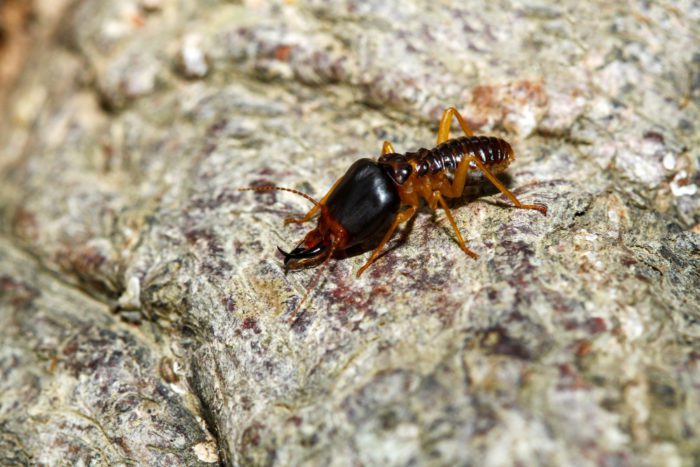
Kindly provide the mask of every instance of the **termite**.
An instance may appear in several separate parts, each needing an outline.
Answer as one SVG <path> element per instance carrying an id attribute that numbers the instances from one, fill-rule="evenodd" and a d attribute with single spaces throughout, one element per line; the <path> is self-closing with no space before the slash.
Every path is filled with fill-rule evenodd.
<path id="1" fill-rule="evenodd" d="M 320 202 L 299 191 L 275 186 L 262 186 L 239 189 L 254 191 L 281 190 L 298 194 L 313 203 L 314 207 L 302 218 L 287 218 L 284 224 L 309 222 L 320 211 L 318 223 L 292 251 L 286 252 L 280 248 L 286 267 L 299 268 L 327 262 L 335 253 L 363 243 L 383 233 L 383 237 L 366 262 L 355 274 L 359 278 L 376 259 L 398 226 L 414 217 L 422 198 L 433 211 L 439 205 L 443 208 L 456 236 L 457 242 L 464 253 L 475 259 L 479 257 L 465 243 L 445 199 L 461 197 L 470 171 L 479 171 L 519 208 L 539 211 L 546 216 L 547 206 L 543 204 L 524 204 L 494 176 L 506 169 L 515 158 L 513 149 L 507 141 L 495 137 L 475 136 L 464 119 L 453 106 L 444 111 L 439 125 L 436 148 L 398 154 L 389 141 L 384 141 L 380 157 L 376 160 L 365 158 L 356 161 L 341 178 L 336 181 Z M 466 136 L 450 139 L 450 129 L 453 116 L 457 119 Z"/>

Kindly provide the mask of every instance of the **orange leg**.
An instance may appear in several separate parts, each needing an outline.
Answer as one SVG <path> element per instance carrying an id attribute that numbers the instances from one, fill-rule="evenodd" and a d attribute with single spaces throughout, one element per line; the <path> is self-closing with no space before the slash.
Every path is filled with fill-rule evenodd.
<path id="1" fill-rule="evenodd" d="M 516 207 L 523 209 L 531 209 L 539 211 L 546 215 L 547 211 L 547 206 L 540 204 L 523 204 L 492 174 L 488 170 L 484 164 L 477 158 L 472 156 L 464 159 L 457 169 L 451 185 L 448 189 L 442 188 L 446 196 L 451 197 L 456 197 L 460 196 L 465 185 L 467 176 L 473 162 L 496 187 L 513 202 Z M 445 110 L 441 119 L 438 132 L 437 143 L 441 144 L 449 139 L 450 126 L 453 116 L 456 117 L 465 134 L 470 137 L 474 135 L 472 130 L 454 106 Z"/>
<path id="2" fill-rule="evenodd" d="M 464 241 L 453 217 L 450 210 L 440 192 L 435 192 L 434 195 L 437 199 L 439 203 L 444 210 L 449 221 L 456 235 L 458 243 L 460 247 L 466 254 L 475 259 L 477 259 L 478 255 L 472 251 L 466 246 Z"/>
<path id="3" fill-rule="evenodd" d="M 412 206 L 400 213 L 399 213 L 391 226 L 388 230 L 383 238 L 368 260 L 358 271 L 355 276 L 359 278 L 362 273 L 374 262 L 381 252 L 382 249 L 388 241 L 399 224 L 408 220 L 414 215 L 417 209 L 417 206 Z"/>
<path id="4" fill-rule="evenodd" d="M 319 205 L 315 205 L 303 218 L 289 218 L 285 219 L 284 224 L 295 223 L 303 223 L 311 220 L 318 211 L 320 209 L 320 205 L 324 205 L 327 199 L 340 182 L 342 177 L 333 184 L 331 188 L 327 193 L 322 199 L 319 204 Z"/>
<path id="5" fill-rule="evenodd" d="M 391 154 L 395 153 L 395 150 L 391 142 L 387 141 L 384 141 L 381 153 L 382 156 L 386 154 Z"/>
<path id="6" fill-rule="evenodd" d="M 516 196 L 503 185 L 486 167 L 477 157 L 472 156 L 464 159 L 461 164 L 468 167 L 473 161 L 478 168 L 502 193 L 508 197 L 517 208 L 536 210 L 545 215 L 547 214 L 547 207 L 542 204 L 524 204 L 519 201 Z M 456 187 L 452 186 L 453 194 Z M 457 181 L 457 177 L 455 177 L 455 182 Z M 459 189 L 463 188 L 463 184 Z M 458 168 L 459 173 L 460 168 Z"/>
<path id="7" fill-rule="evenodd" d="M 451 184 L 445 176 L 440 186 L 440 190 L 447 198 L 456 198 L 461 196 L 467 179 L 470 168 L 471 168 L 468 160 L 465 160 L 457 166 Z"/>
<path id="8" fill-rule="evenodd" d="M 465 134 L 470 137 L 475 135 L 461 115 L 455 107 L 449 107 L 444 112 L 440 121 L 437 139 L 437 143 L 438 145 L 448 140 L 449 138 L 451 122 L 453 117 L 456 117 Z"/>

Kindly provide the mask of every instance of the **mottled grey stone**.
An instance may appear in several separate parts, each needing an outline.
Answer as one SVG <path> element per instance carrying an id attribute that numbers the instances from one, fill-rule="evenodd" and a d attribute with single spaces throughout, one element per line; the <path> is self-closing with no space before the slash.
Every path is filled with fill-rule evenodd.
<path id="1" fill-rule="evenodd" d="M 185 464 L 220 461 L 233 465 L 692 465 L 700 460 L 700 328 L 700 201 L 699 148 L 700 62 L 697 57 L 700 11 L 697 2 L 582 2 L 286 1 L 75 1 L 54 24 L 39 14 L 37 30 L 57 28 L 56 34 L 40 34 L 2 115 L 0 159 L 0 291 L 3 342 L 0 447 L 7 462 Z M 236 188 L 259 184 L 287 185 L 319 198 L 355 159 L 378 155 L 383 140 L 390 140 L 399 152 L 432 146 L 441 110 L 455 104 L 477 132 L 508 138 L 518 157 L 503 178 L 522 201 L 547 203 L 549 214 L 512 209 L 506 198 L 486 186 L 453 203 L 453 214 L 477 261 L 460 252 L 444 213 L 423 210 L 391 241 L 388 251 L 358 280 L 354 274 L 370 254 L 364 251 L 332 262 L 319 279 L 315 269 L 285 272 L 275 246 L 288 248 L 300 240 L 310 225 L 282 225 L 283 219 L 309 209 L 307 201 L 283 192 L 245 193 Z M 313 289 L 296 322 L 288 320 L 311 283 Z"/>
<path id="2" fill-rule="evenodd" d="M 0 465 L 45 464 L 123 465 L 128 464 L 170 465 L 204 465 L 194 447 L 214 443 L 198 413 L 197 398 L 183 396 L 182 384 L 164 381 L 158 371 L 158 353 L 166 352 L 154 337 L 119 321 L 108 308 L 70 287 L 4 240 L 0 240 L 0 369 L 0 381 Z"/>

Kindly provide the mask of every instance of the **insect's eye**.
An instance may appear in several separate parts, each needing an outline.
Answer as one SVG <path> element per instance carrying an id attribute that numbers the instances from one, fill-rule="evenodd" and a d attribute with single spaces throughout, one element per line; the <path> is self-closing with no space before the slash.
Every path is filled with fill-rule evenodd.
<path id="1" fill-rule="evenodd" d="M 406 182 L 410 176 L 412 172 L 412 166 L 408 163 L 397 168 L 396 173 L 396 179 L 397 183 L 402 184 Z"/>
<path id="2" fill-rule="evenodd" d="M 404 156 L 396 154 L 388 154 L 379 158 L 379 162 L 396 184 L 403 185 L 410 176 L 413 171 L 413 167 L 408 162 Z"/>
<path id="3" fill-rule="evenodd" d="M 394 181 L 396 183 L 400 185 L 406 182 L 410 176 L 412 172 L 412 167 L 409 163 L 405 162 L 395 162 L 390 164 L 383 164 L 384 168 L 388 174 Z"/>

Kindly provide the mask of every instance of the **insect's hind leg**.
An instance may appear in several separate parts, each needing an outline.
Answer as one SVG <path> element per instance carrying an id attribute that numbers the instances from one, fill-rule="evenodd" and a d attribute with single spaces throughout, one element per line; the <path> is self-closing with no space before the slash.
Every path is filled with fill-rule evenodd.
<path id="1" fill-rule="evenodd" d="M 465 120 L 455 107 L 448 107 L 443 113 L 439 126 L 437 140 L 438 145 L 448 140 L 449 138 L 451 123 L 453 117 L 456 117 L 464 133 L 470 137 L 475 135 Z"/>
<path id="2" fill-rule="evenodd" d="M 477 157 L 471 156 L 463 160 L 461 164 L 470 165 L 473 161 L 477 168 L 505 195 L 510 199 L 517 208 L 524 209 L 536 210 L 545 215 L 547 214 L 547 206 L 543 204 L 524 204 L 519 201 L 517 197 L 498 180 Z"/>
<path id="3" fill-rule="evenodd" d="M 339 178 L 332 186 L 331 188 L 321 200 L 318 205 L 316 205 L 302 218 L 289 218 L 285 219 L 284 224 L 295 223 L 302 223 L 310 221 L 313 217 L 318 211 L 322 205 L 325 205 L 326 200 L 337 186 L 342 178 Z"/>
<path id="4" fill-rule="evenodd" d="M 445 196 L 449 198 L 457 198 L 461 196 L 467 179 L 470 168 L 469 160 L 464 160 L 457 166 L 451 183 L 445 176 L 442 180 L 443 180 L 439 187 L 440 192 Z"/>

